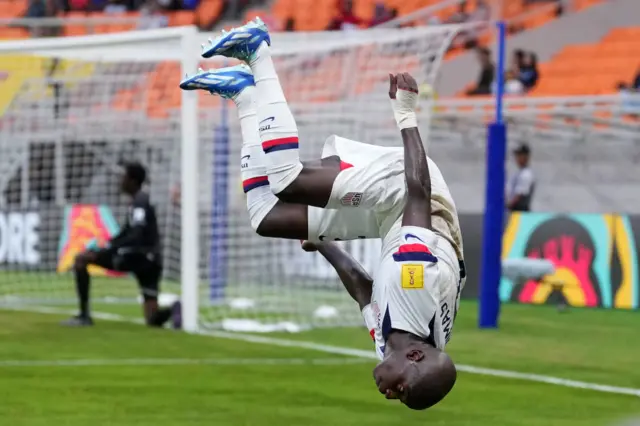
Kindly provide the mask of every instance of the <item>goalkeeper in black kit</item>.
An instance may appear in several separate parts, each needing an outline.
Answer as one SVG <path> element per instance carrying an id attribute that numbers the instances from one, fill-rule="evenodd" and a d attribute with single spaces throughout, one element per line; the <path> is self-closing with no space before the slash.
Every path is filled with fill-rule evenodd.
<path id="1" fill-rule="evenodd" d="M 159 284 L 162 274 L 162 263 L 159 231 L 154 207 L 150 204 L 149 195 L 141 189 L 146 179 L 146 170 L 140 163 L 127 163 L 121 181 L 121 190 L 132 199 L 124 226 L 119 234 L 112 238 L 106 247 L 95 250 L 87 250 L 75 257 L 74 270 L 80 311 L 78 315 L 71 318 L 62 324 L 70 326 L 89 326 L 93 325 L 89 307 L 90 286 L 89 265 L 96 265 L 110 270 L 131 273 L 137 279 L 142 295 L 145 321 L 148 326 L 161 327 L 173 316 L 175 327 L 179 325 L 180 308 L 177 302 L 172 308 L 160 308 L 158 304 Z"/>

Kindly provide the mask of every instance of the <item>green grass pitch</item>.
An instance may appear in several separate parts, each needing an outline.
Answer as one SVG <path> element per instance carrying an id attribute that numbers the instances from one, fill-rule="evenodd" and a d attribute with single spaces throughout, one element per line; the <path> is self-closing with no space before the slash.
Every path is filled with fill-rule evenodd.
<path id="1" fill-rule="evenodd" d="M 640 398 L 519 380 L 460 373 L 456 387 L 443 403 L 425 412 L 412 412 L 395 401 L 387 401 L 377 393 L 371 374 L 374 361 L 297 348 L 289 348 L 159 330 L 150 330 L 134 324 L 101 321 L 92 329 L 65 329 L 57 325 L 62 316 L 0 310 L 0 424 L 13 426 L 88 425 L 140 426 L 227 425 L 239 426 L 328 425 L 608 425 L 640 414 Z M 500 331 L 482 331 L 475 328 L 476 303 L 463 302 L 449 350 L 456 363 L 552 376 L 625 387 L 640 387 L 640 338 L 640 318 L 636 312 L 628 312 L 576 309 L 561 313 L 550 307 L 504 306 Z M 303 333 L 268 336 L 360 349 L 373 350 L 364 329 L 320 329 Z M 105 305 L 95 309 L 124 312 L 120 307 Z"/>

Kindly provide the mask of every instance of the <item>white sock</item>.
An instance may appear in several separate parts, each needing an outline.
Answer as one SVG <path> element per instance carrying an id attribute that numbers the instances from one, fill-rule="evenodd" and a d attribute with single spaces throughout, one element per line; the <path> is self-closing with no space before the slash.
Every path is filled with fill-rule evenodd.
<path id="1" fill-rule="evenodd" d="M 258 130 L 256 110 L 256 87 L 248 87 L 234 100 L 237 105 L 243 141 L 241 153 L 241 176 L 243 183 L 243 188 L 246 195 L 247 208 L 250 218 L 252 229 L 257 230 L 262 221 L 278 201 L 276 196 L 271 192 L 264 162 L 264 156 L 261 145 Z"/>
<path id="2" fill-rule="evenodd" d="M 250 64 L 258 92 L 258 120 L 259 132 L 265 157 L 265 163 L 272 193 L 277 194 L 289 186 L 296 178 L 302 169 L 302 165 L 299 158 L 298 139 L 298 131 L 295 120 L 288 106 L 271 57 L 270 47 L 264 41 Z"/>

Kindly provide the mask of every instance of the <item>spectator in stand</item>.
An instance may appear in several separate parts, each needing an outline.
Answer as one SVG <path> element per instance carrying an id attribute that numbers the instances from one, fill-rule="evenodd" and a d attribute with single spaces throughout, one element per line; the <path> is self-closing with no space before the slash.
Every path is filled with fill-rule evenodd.
<path id="1" fill-rule="evenodd" d="M 348 30 L 357 29 L 364 23 L 363 20 L 356 16 L 353 12 L 353 0 L 339 0 L 338 5 L 340 11 L 337 17 L 333 19 L 327 28 L 328 31 L 337 30 Z"/>
<path id="2" fill-rule="evenodd" d="M 539 75 L 537 64 L 537 54 L 529 52 L 524 55 L 521 67 L 520 68 L 518 77 L 524 86 L 527 91 L 533 88 L 537 83 Z"/>
<path id="3" fill-rule="evenodd" d="M 512 70 L 514 70 L 519 75 L 521 69 L 523 65 L 525 55 L 525 51 L 521 49 L 516 49 L 514 52 L 512 60 Z"/>
<path id="4" fill-rule="evenodd" d="M 89 7 L 89 0 L 70 0 L 68 1 L 69 5 L 69 10 L 76 11 L 86 11 Z"/>
<path id="5" fill-rule="evenodd" d="M 522 95 L 526 92 L 524 87 L 521 81 L 517 77 L 516 71 L 511 70 L 506 70 L 504 78 L 504 94 L 514 96 Z M 492 91 L 495 95 L 496 91 L 497 84 L 495 81 L 492 85 Z"/>
<path id="6" fill-rule="evenodd" d="M 634 80 L 632 84 L 632 88 L 637 91 L 640 91 L 640 69 L 639 69 Z"/>
<path id="7" fill-rule="evenodd" d="M 137 29 L 142 30 L 161 28 L 168 26 L 168 18 L 162 12 L 162 8 L 157 0 L 148 0 L 140 9 L 140 18 Z"/>
<path id="8" fill-rule="evenodd" d="M 636 116 L 640 111 L 640 104 L 637 100 L 639 95 L 636 90 L 635 90 L 626 83 L 624 82 L 618 82 L 617 87 L 618 93 L 621 98 L 622 102 L 622 109 L 623 113 Z"/>
<path id="9" fill-rule="evenodd" d="M 458 10 L 447 19 L 446 24 L 457 24 L 466 22 L 469 18 L 469 14 L 467 12 L 467 2 L 463 1 L 458 4 Z"/>
<path id="10" fill-rule="evenodd" d="M 373 27 L 384 23 L 389 21 L 394 18 L 394 10 L 387 9 L 384 2 L 379 2 L 375 4 L 374 16 L 370 22 L 368 27 Z"/>
<path id="11" fill-rule="evenodd" d="M 26 18 L 41 18 L 53 16 L 56 14 L 55 7 L 56 6 L 54 2 L 50 0 L 30 0 L 25 15 Z M 42 27 L 32 26 L 26 28 L 30 30 L 31 37 L 39 37 L 56 35 L 55 33 L 57 29 L 50 27 Z"/>
<path id="12" fill-rule="evenodd" d="M 491 93 L 492 85 L 495 74 L 495 67 L 491 56 L 491 52 L 488 48 L 480 47 L 476 49 L 481 68 L 481 71 L 475 88 L 468 91 L 466 95 L 487 95 Z"/>
<path id="13" fill-rule="evenodd" d="M 46 0 L 30 0 L 26 12 L 25 17 L 30 18 L 41 18 L 49 16 L 48 6 Z"/>
<path id="14" fill-rule="evenodd" d="M 112 15 L 123 14 L 127 12 L 127 7 L 123 0 L 110 0 L 107 4 L 104 9 L 104 13 Z"/>
<path id="15" fill-rule="evenodd" d="M 294 18 L 290 17 L 285 21 L 284 27 L 284 31 L 287 32 L 291 32 L 295 31 L 295 22 Z"/>

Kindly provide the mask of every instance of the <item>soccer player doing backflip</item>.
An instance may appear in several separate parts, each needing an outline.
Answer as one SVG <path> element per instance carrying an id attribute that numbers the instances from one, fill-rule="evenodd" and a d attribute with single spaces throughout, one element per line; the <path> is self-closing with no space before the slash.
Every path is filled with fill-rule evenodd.
<path id="1" fill-rule="evenodd" d="M 320 160 L 300 162 L 298 132 L 294 118 L 288 106 L 271 57 L 270 38 L 265 25 L 258 19 L 240 28 L 226 32 L 203 47 L 203 57 L 219 55 L 238 59 L 246 63 L 235 67 L 200 72 L 181 81 L 180 87 L 185 90 L 201 89 L 233 100 L 238 109 L 243 140 L 241 155 L 241 172 L 252 228 L 262 236 L 305 240 L 303 250 L 320 252 L 334 267 L 349 293 L 359 304 L 381 360 L 374 370 L 374 378 L 380 392 L 390 399 L 399 399 L 411 409 L 425 409 L 439 402 L 452 388 L 456 379 L 455 365 L 443 350 L 450 337 L 464 275 L 461 238 L 456 209 L 441 172 L 427 156 L 418 129 L 415 111 L 418 94 L 417 82 L 407 73 L 389 76 L 389 94 L 404 148 L 381 148 L 334 136 L 327 140 Z M 358 238 L 382 238 L 382 250 L 380 262 L 373 278 L 349 255 L 331 241 Z"/>

